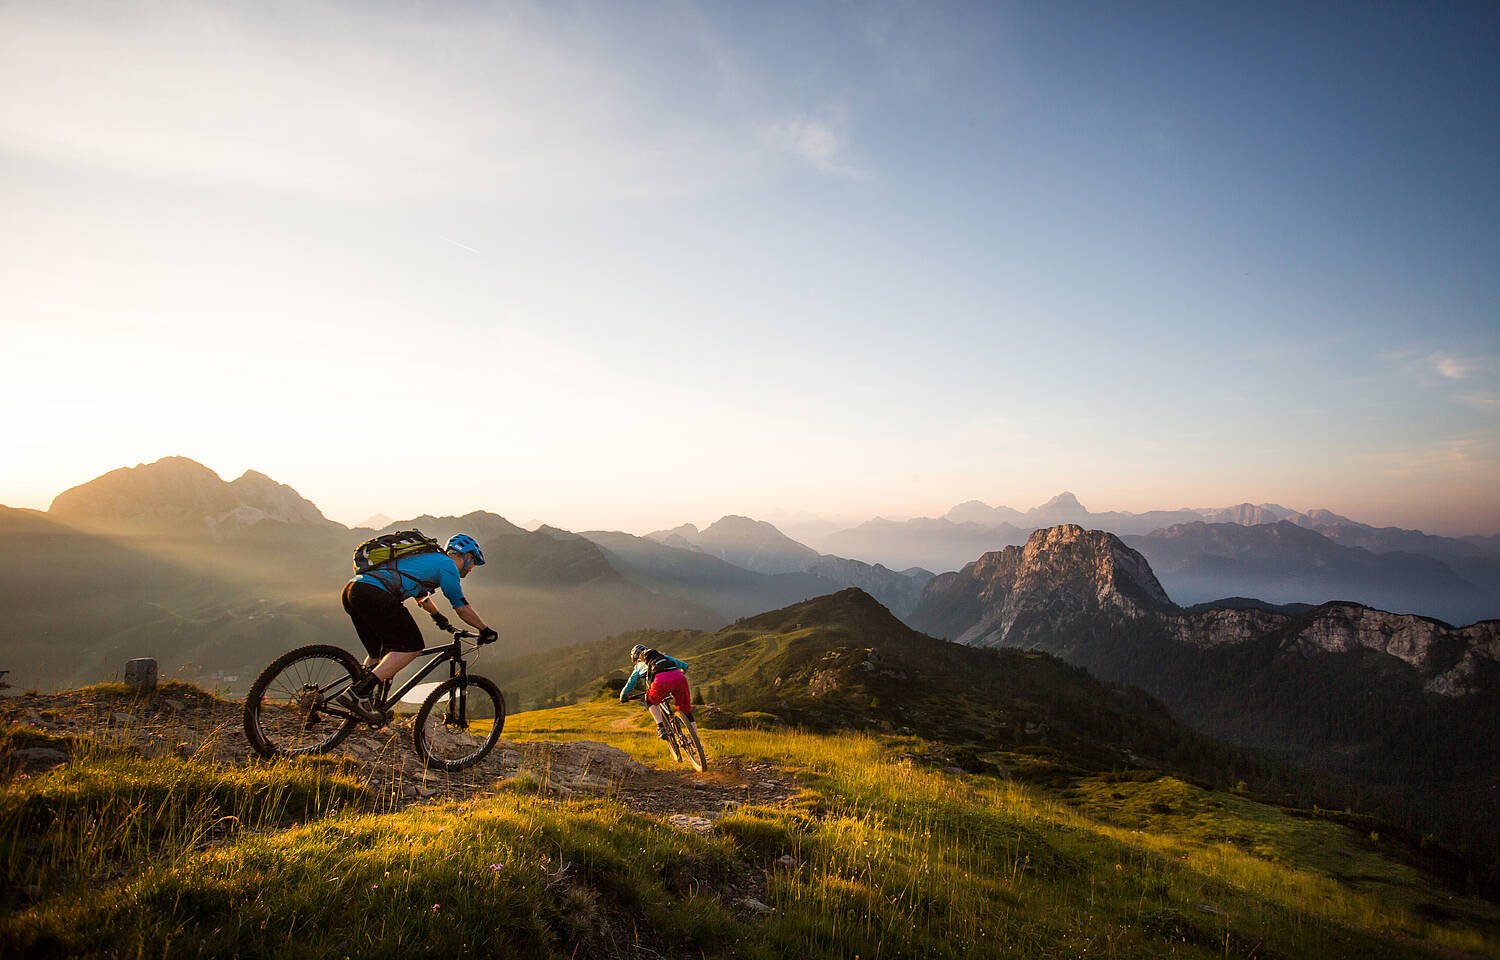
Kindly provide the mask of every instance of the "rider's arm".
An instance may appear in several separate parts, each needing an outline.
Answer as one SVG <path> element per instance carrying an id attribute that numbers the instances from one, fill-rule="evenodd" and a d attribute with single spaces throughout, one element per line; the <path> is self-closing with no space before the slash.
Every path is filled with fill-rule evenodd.
<path id="1" fill-rule="evenodd" d="M 430 615 L 436 616 L 441 613 L 431 598 L 430 594 L 416 601 L 418 607 L 425 611 Z"/>
<path id="2" fill-rule="evenodd" d="M 638 664 L 622 687 L 620 693 L 620 701 L 625 702 L 628 698 L 628 696 L 634 689 L 638 679 L 644 675 L 645 671 L 645 666 Z"/>
<path id="3" fill-rule="evenodd" d="M 455 614 L 466 623 L 478 630 L 484 630 L 488 629 L 487 625 L 474 610 L 472 606 L 466 604 L 455 608 L 454 609 Z"/>
<path id="4" fill-rule="evenodd" d="M 440 565 L 438 587 L 454 610 L 459 616 L 472 626 L 474 622 L 465 617 L 460 608 L 468 608 L 468 602 L 463 593 L 460 577 L 458 571 L 449 558 L 444 557 L 447 562 Z"/>

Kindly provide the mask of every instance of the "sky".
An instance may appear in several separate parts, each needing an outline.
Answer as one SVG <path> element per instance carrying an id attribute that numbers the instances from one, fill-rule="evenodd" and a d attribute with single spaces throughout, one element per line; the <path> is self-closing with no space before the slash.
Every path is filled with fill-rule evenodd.
<path id="1" fill-rule="evenodd" d="M 490 510 L 516 521 L 638 532 L 723 516 L 934 517 L 971 498 L 1025 509 L 1067 489 L 1096 512 L 1272 502 L 1446 534 L 1500 534 L 1500 8 L 1493 4 L 765 2 L 75 2 L 0 3 L 0 403 L 9 414 L 0 453 L 0 504 L 43 509 L 58 492 L 115 468 L 183 454 L 230 478 L 253 468 L 291 485 L 339 521 Z"/>

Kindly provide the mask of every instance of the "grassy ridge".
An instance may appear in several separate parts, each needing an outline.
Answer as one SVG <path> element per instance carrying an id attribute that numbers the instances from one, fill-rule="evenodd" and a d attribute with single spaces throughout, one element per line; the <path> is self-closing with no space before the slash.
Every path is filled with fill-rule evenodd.
<path id="1" fill-rule="evenodd" d="M 506 782 L 481 799 L 374 815 L 360 789 L 331 763 L 217 767 L 193 760 L 143 761 L 123 754 L 87 756 L 54 773 L 11 782 L 0 797 L 7 891 L 19 890 L 0 916 L 0 954 L 34 956 L 453 956 L 472 952 L 534 957 L 636 955 L 634 943 L 664 956 L 961 957 L 974 956 L 1225 957 L 1421 957 L 1446 949 L 1500 957 L 1500 910 L 1446 891 L 1349 826 L 1299 817 L 1239 796 L 1209 792 L 1169 777 L 1080 780 L 1069 796 L 987 776 L 955 776 L 905 759 L 923 748 L 913 737 L 720 729 L 706 733 L 713 761 L 772 761 L 794 774 L 802 790 L 789 807 L 742 807 L 718 819 L 707 836 L 680 831 L 609 798 L 556 800 L 535 794 L 533 781 Z M 604 701 L 512 717 L 510 739 L 593 739 L 611 743 L 650 764 L 666 761 L 660 742 L 630 723 L 639 711 Z M 203 818 L 238 810 L 242 828 L 210 836 Z M 123 847 L 102 840 L 140 823 L 164 824 Z M 69 822 L 107 822 L 86 841 Z M 744 904 L 749 895 L 775 910 L 764 916 Z M 48 821 L 40 810 L 68 811 Z"/>
<path id="2" fill-rule="evenodd" d="M 624 675 L 620 667 L 632 642 L 649 644 L 690 662 L 689 677 L 696 692 L 731 715 L 762 714 L 816 730 L 864 729 L 912 734 L 939 746 L 953 762 L 975 773 L 1000 768 L 1030 781 L 1062 785 L 1082 772 L 1147 767 L 1168 769 L 1223 788 L 1244 782 L 1263 794 L 1305 793 L 1305 775 L 1261 755 L 1216 742 L 1176 722 L 1160 703 L 1140 692 L 1100 682 L 1083 670 L 1045 653 L 1012 649 L 978 649 L 931 638 L 912 631 L 861 590 L 849 590 L 736 622 L 720 631 L 643 631 L 499 667 L 510 688 L 556 691 L 548 706 L 590 698 L 601 684 Z"/>

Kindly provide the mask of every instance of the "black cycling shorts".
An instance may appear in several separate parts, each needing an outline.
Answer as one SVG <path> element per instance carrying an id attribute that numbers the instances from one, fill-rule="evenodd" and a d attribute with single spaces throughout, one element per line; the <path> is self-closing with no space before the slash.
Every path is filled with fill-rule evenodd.
<path id="1" fill-rule="evenodd" d="M 416 652 L 422 650 L 424 645 L 420 629 L 405 605 L 383 589 L 367 582 L 352 580 L 345 585 L 342 596 L 342 603 L 351 620 L 360 639 L 371 657 L 377 658 L 388 652 Z"/>

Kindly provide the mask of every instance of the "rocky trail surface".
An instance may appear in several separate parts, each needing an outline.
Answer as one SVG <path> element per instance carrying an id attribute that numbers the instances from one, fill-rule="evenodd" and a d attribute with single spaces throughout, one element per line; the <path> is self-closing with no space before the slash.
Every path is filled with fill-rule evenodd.
<path id="1" fill-rule="evenodd" d="M 715 818 L 743 804 L 780 804 L 798 790 L 790 774 L 764 763 L 712 759 L 706 772 L 646 766 L 616 747 L 589 740 L 515 742 L 504 737 L 486 759 L 469 770 L 453 773 L 426 769 L 412 747 L 409 717 L 377 730 L 360 727 L 327 755 L 342 761 L 345 771 L 369 783 L 372 810 L 389 810 L 429 801 L 464 800 L 495 791 L 503 781 L 528 779 L 540 793 L 555 797 L 606 796 L 687 830 L 707 831 Z M 0 725 L 10 730 L 41 730 L 45 739 L 11 737 L 0 761 L 0 772 L 7 780 L 68 763 L 74 750 L 97 749 L 83 745 L 92 742 L 134 750 L 147 757 L 170 755 L 232 765 L 262 763 L 248 745 L 242 726 L 242 705 L 189 688 L 169 687 L 153 696 L 133 698 L 109 691 L 76 691 L 0 698 Z M 672 763 L 663 745 L 662 764 Z"/>

